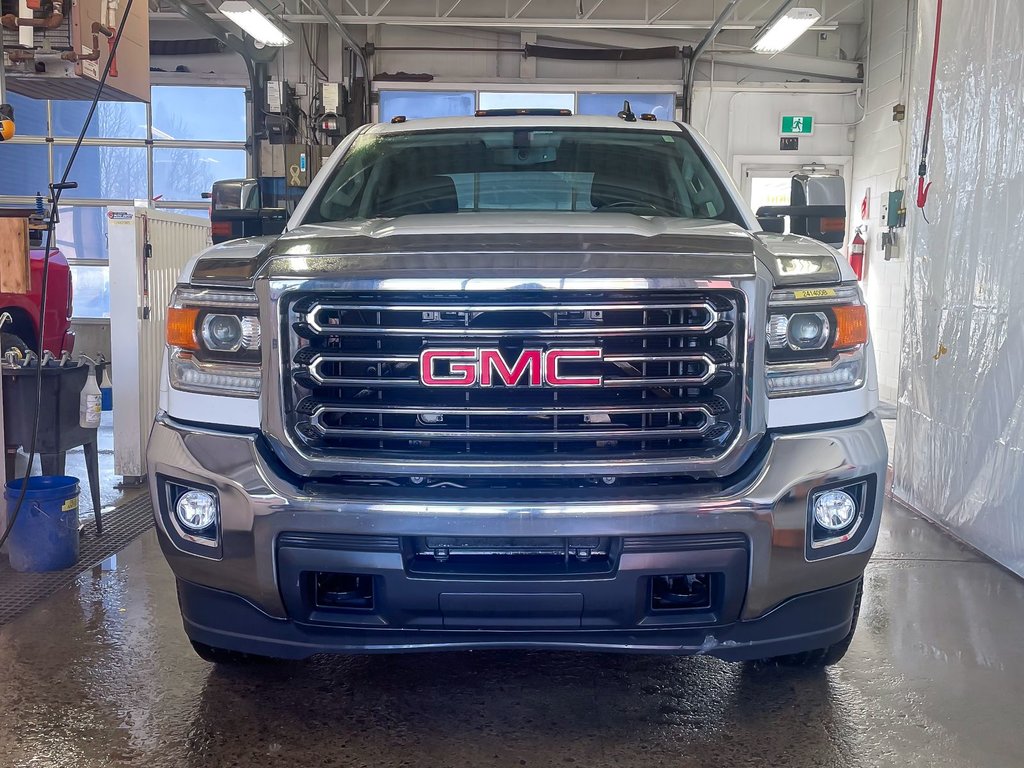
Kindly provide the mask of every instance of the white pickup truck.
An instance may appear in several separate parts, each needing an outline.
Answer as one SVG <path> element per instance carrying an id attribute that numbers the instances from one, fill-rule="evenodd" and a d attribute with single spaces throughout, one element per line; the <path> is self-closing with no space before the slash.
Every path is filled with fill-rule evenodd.
<path id="1" fill-rule="evenodd" d="M 165 379 L 148 457 L 160 542 L 177 579 L 185 630 L 200 656 L 216 662 L 263 656 L 482 648 L 536 648 L 708 654 L 730 660 L 770 658 L 801 665 L 832 664 L 843 656 L 855 630 L 864 570 L 878 534 L 887 455 L 876 407 L 876 377 L 863 297 L 845 258 L 815 239 L 765 232 L 704 140 L 686 125 L 652 120 L 483 112 L 468 118 L 413 121 L 363 127 L 343 140 L 278 235 L 232 239 L 198 255 L 182 274 L 169 311 Z M 229 212 L 233 222 L 260 218 L 255 209 Z"/>

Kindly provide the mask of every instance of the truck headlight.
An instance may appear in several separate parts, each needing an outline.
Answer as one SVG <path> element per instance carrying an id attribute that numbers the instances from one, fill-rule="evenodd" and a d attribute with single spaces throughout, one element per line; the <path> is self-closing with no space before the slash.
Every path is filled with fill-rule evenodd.
<path id="1" fill-rule="evenodd" d="M 181 391 L 244 397 L 259 397 L 261 382 L 260 354 L 261 334 L 257 297 L 252 292 L 216 291 L 179 288 L 174 291 L 168 311 L 166 336 L 169 356 L 169 373 L 171 386 Z"/>
<path id="2" fill-rule="evenodd" d="M 857 286 L 844 285 L 833 288 L 797 289 L 773 292 L 769 304 L 769 316 L 766 328 L 766 381 L 769 398 L 836 392 L 858 388 L 863 385 L 865 376 L 865 350 L 868 339 L 867 313 Z"/>

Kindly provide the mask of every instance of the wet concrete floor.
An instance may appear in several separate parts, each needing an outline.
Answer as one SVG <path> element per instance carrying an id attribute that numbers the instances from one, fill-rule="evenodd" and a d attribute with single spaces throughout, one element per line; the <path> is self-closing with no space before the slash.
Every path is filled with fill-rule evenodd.
<path id="1" fill-rule="evenodd" d="M 975 555 L 911 514 L 890 505 L 876 557 L 869 568 L 861 627 L 844 662 L 824 673 L 725 664 L 714 659 L 497 652 L 314 659 L 229 669 L 211 667 L 194 656 L 181 630 L 172 578 L 151 532 L 118 555 L 116 569 L 83 574 L 74 587 L 54 595 L 0 630 L 0 766 L 388 766 L 674 766 L 999 767 L 1024 765 L 1024 583 Z"/>

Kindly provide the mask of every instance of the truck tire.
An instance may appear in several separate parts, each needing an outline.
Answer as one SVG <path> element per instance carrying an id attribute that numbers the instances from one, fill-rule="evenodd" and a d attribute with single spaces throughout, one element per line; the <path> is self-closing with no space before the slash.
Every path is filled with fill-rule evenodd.
<path id="1" fill-rule="evenodd" d="M 190 639 L 192 647 L 197 655 L 206 662 L 222 665 L 235 665 L 250 664 L 269 661 L 269 657 L 261 656 L 215 647 Z"/>
<path id="2" fill-rule="evenodd" d="M 850 646 L 857 627 L 863 592 L 863 576 L 858 583 L 851 626 L 847 635 L 837 643 L 823 648 L 765 659 L 765 663 L 789 667 L 797 667 L 813 669 L 831 666 L 839 662 L 846 654 Z"/>
<path id="3" fill-rule="evenodd" d="M 0 357 L 13 347 L 18 349 L 24 355 L 30 348 L 28 344 L 18 335 L 11 333 L 3 332 L 0 336 Z"/>

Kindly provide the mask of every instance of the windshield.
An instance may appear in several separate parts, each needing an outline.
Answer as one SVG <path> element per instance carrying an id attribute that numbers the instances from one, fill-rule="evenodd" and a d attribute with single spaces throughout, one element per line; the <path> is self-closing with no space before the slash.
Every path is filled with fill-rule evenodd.
<path id="1" fill-rule="evenodd" d="M 364 135 L 358 139 L 316 199 L 306 219 L 307 223 L 397 217 L 408 215 L 512 211 L 622 213 L 641 215 L 724 220 L 743 225 L 742 219 L 714 170 L 685 133 L 569 128 L 480 129 Z"/>

